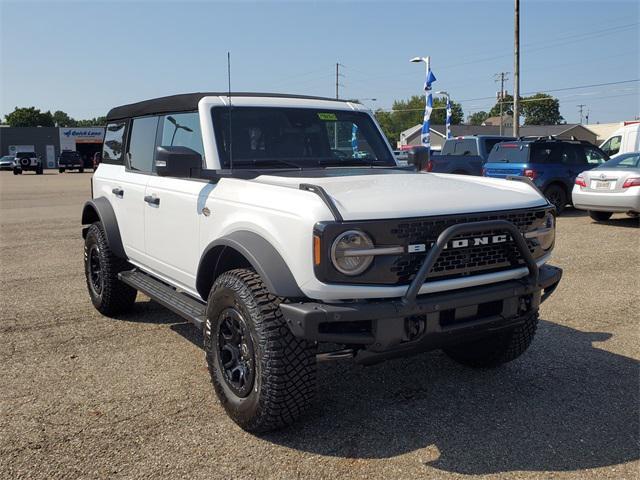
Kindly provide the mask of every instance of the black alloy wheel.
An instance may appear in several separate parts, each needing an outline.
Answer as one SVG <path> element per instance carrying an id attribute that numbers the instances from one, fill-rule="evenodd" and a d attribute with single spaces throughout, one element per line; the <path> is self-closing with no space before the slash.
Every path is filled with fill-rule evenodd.
<path id="1" fill-rule="evenodd" d="M 218 325 L 218 359 L 223 371 L 223 377 L 227 385 L 238 397 L 243 398 L 247 397 L 253 388 L 255 376 L 255 352 L 252 340 L 245 320 L 240 312 L 232 307 L 224 309 L 220 314 Z"/>
<path id="2" fill-rule="evenodd" d="M 98 244 L 92 244 L 88 253 L 88 269 L 90 284 L 94 294 L 98 296 L 102 294 L 104 281 L 102 268 L 100 260 L 99 249 Z"/>

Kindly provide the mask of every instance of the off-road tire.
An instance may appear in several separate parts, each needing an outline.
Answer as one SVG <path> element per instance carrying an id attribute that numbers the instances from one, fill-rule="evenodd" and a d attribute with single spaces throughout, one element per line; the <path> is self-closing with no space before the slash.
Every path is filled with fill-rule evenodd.
<path id="1" fill-rule="evenodd" d="M 241 428 L 254 433 L 270 431 L 292 424 L 308 409 L 315 395 L 316 371 L 316 348 L 313 343 L 296 338 L 287 326 L 279 308 L 282 299 L 274 296 L 268 291 L 259 275 L 251 269 L 236 269 L 222 274 L 216 280 L 208 296 L 207 317 L 204 332 L 204 345 L 207 363 L 215 391 L 226 412 Z M 220 340 L 224 312 L 235 310 L 242 316 L 250 341 L 253 354 L 253 381 L 244 397 L 233 391 L 226 377 L 221 363 Z"/>
<path id="2" fill-rule="evenodd" d="M 59 173 L 64 173 L 65 171 L 65 169 L 63 168 L 59 168 Z"/>
<path id="3" fill-rule="evenodd" d="M 112 316 L 130 311 L 135 303 L 137 291 L 119 280 L 117 276 L 119 272 L 132 268 L 127 261 L 114 255 L 110 250 L 103 227 L 100 222 L 95 222 L 88 229 L 85 241 L 84 252 L 85 274 L 87 286 L 92 303 L 99 312 L 107 316 Z M 94 248 L 100 266 L 102 282 L 99 291 L 92 283 L 90 264 Z"/>
<path id="4" fill-rule="evenodd" d="M 568 200 L 566 191 L 559 185 L 553 184 L 545 189 L 544 194 L 547 199 L 555 206 L 558 217 L 564 210 L 566 206 Z"/>
<path id="5" fill-rule="evenodd" d="M 613 213 L 611 212 L 592 211 L 588 211 L 590 217 L 595 221 L 602 222 L 600 221 L 605 221 L 609 220 Z"/>
<path id="6" fill-rule="evenodd" d="M 538 323 L 538 311 L 527 317 L 524 323 L 508 331 L 497 333 L 490 337 L 486 337 L 475 341 L 450 347 L 444 350 L 447 355 L 458 363 L 475 368 L 494 368 L 520 357 L 530 345 L 535 335 Z"/>
<path id="7" fill-rule="evenodd" d="M 36 175 L 42 175 L 43 173 L 43 168 L 42 166 L 38 166 L 37 168 L 36 166 Z"/>
<path id="8" fill-rule="evenodd" d="M 19 175 L 20 173 L 18 169 L 14 168 L 13 171 L 13 175 Z"/>

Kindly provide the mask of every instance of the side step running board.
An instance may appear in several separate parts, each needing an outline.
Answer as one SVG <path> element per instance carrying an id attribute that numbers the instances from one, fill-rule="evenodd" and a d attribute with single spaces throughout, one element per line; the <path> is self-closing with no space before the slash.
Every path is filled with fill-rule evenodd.
<path id="1" fill-rule="evenodd" d="M 187 294 L 176 291 L 176 289 L 166 284 L 143 272 L 134 269 L 129 271 L 120 272 L 117 277 L 124 283 L 125 283 L 148 296 L 155 301 L 179 315 L 199 328 L 203 329 L 206 318 L 206 304 L 195 299 Z"/>

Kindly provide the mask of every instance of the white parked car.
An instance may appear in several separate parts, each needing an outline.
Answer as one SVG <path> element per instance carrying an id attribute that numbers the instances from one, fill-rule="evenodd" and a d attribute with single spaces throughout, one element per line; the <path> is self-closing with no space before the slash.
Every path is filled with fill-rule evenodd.
<path id="1" fill-rule="evenodd" d="M 473 367 L 494 367 L 523 355 L 535 335 L 539 305 L 553 292 L 561 278 L 561 270 L 547 264 L 555 241 L 554 207 L 529 182 L 417 172 L 415 168 L 399 168 L 391 149 L 370 111 L 358 103 L 313 97 L 264 94 L 199 94 L 175 95 L 114 108 L 108 113 L 102 160 L 92 179 L 92 199 L 85 204 L 82 215 L 87 287 L 94 306 L 106 316 L 132 309 L 138 289 L 203 330 L 204 348 L 215 391 L 230 417 L 248 431 L 264 431 L 290 424 L 309 407 L 315 392 L 316 362 L 348 357 L 365 364 L 442 347 L 454 360 Z M 425 161 L 419 148 L 411 159 L 415 165 Z"/>
<path id="2" fill-rule="evenodd" d="M 597 221 L 603 221 L 609 219 L 614 212 L 628 213 L 634 215 L 640 214 L 640 152 L 631 152 L 633 153 L 622 154 L 589 171 L 583 172 L 576 179 L 572 194 L 573 202 L 575 208 L 589 211 L 590 216 Z"/>

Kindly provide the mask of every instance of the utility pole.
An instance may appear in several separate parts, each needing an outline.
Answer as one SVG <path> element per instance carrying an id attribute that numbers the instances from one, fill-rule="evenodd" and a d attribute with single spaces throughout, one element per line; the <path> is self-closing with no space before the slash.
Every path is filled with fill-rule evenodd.
<path id="1" fill-rule="evenodd" d="M 500 92 L 498 98 L 500 106 L 500 128 L 499 133 L 501 137 L 503 134 L 503 113 L 504 91 L 504 82 L 509 79 L 505 77 L 510 73 L 508 72 L 501 72 L 495 75 L 495 80 L 500 82 Z"/>
<path id="2" fill-rule="evenodd" d="M 336 61 L 335 68 L 335 98 L 339 100 L 339 88 L 341 85 L 339 82 L 339 78 L 344 76 L 344 75 L 340 73 L 340 67 L 344 67 L 345 66 L 341 64 L 337 62 Z"/>
<path id="3" fill-rule="evenodd" d="M 513 119 L 513 136 L 517 138 L 519 137 L 519 97 L 520 87 L 519 83 L 520 79 L 519 65 L 520 63 L 519 40 L 519 26 L 520 22 L 519 17 L 519 0 L 515 0 L 514 11 L 514 86 Z"/>
<path id="4" fill-rule="evenodd" d="M 578 123 L 583 124 L 583 108 L 587 105 L 583 104 L 580 104 L 576 106 L 579 108 L 580 122 Z"/>

